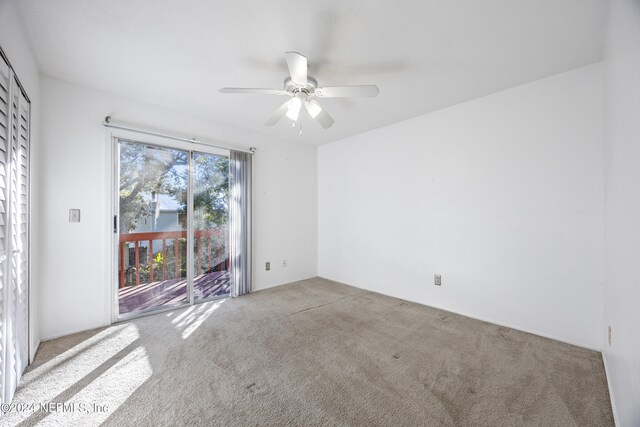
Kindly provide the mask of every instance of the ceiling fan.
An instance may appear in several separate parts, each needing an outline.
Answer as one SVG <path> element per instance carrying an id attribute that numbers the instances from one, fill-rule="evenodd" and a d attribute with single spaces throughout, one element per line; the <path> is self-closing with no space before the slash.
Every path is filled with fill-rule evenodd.
<path id="1" fill-rule="evenodd" d="M 372 85 L 320 87 L 316 79 L 308 75 L 308 63 L 306 57 L 296 52 L 285 52 L 285 58 L 291 75 L 285 79 L 283 89 L 241 88 L 221 88 L 220 93 L 234 93 L 280 95 L 287 96 L 291 98 L 280 106 L 265 123 L 266 126 L 273 126 L 285 115 L 292 120 L 294 127 L 299 117 L 303 105 L 311 118 L 315 119 L 323 128 L 328 129 L 334 124 L 334 120 L 322 107 L 315 98 L 375 97 L 379 92 L 378 86 Z"/>

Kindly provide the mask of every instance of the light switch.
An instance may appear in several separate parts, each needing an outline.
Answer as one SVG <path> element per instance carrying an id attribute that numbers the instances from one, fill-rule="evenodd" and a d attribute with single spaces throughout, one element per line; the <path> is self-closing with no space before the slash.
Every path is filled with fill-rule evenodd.
<path id="1" fill-rule="evenodd" d="M 80 209 L 70 209 L 69 212 L 69 222 L 72 223 L 79 223 L 80 221 Z"/>

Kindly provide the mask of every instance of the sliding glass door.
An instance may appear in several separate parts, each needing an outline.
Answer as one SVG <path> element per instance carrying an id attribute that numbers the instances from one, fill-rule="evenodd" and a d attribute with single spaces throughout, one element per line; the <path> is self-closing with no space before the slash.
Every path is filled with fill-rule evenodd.
<path id="1" fill-rule="evenodd" d="M 194 298 L 196 302 L 230 294 L 229 259 L 229 159 L 225 156 L 196 152 L 192 152 L 193 176 L 193 211 L 194 239 Z"/>
<path id="2" fill-rule="evenodd" d="M 130 140 L 116 139 L 117 163 L 118 214 L 113 223 L 118 233 L 118 267 L 117 271 L 118 319 L 128 318 L 147 313 L 228 295 L 230 284 L 228 272 L 228 169 L 229 163 L 228 156 L 154 145 Z"/>

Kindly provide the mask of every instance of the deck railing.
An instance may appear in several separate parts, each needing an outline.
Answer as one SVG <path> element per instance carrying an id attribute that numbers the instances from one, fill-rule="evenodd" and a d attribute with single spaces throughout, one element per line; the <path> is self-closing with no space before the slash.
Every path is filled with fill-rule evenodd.
<path id="1" fill-rule="evenodd" d="M 162 241 L 162 253 L 161 274 L 162 280 L 167 280 L 167 240 L 173 241 L 174 262 L 175 278 L 180 277 L 181 265 L 180 261 L 182 248 L 180 242 L 186 242 L 188 231 L 184 231 L 149 232 L 120 234 L 119 243 L 119 254 L 120 258 L 119 269 L 120 287 L 123 288 L 127 284 L 126 275 L 128 269 L 135 268 L 135 286 L 140 285 L 140 265 L 148 265 L 149 271 L 149 283 L 154 282 L 154 278 L 161 280 L 154 275 L 154 258 L 153 241 Z M 213 271 L 216 267 L 220 270 L 228 270 L 229 264 L 228 257 L 222 257 L 224 248 L 228 248 L 227 229 L 211 229 L 209 230 L 194 230 L 194 237 L 196 248 L 196 270 L 199 274 L 203 265 L 205 271 Z M 133 243 L 135 263 L 132 265 L 130 260 L 125 266 L 125 250 Z M 140 260 L 140 252 L 141 242 L 148 242 L 147 260 Z M 201 256 L 202 245 L 206 248 L 205 255 Z"/>

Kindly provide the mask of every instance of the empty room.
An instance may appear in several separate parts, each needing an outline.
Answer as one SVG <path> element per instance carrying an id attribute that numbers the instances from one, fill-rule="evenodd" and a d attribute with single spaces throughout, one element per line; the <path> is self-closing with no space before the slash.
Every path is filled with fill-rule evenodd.
<path id="1" fill-rule="evenodd" d="M 0 425 L 15 426 L 640 426 L 640 0 L 464 0 L 348 1 L 0 0 Z"/>

